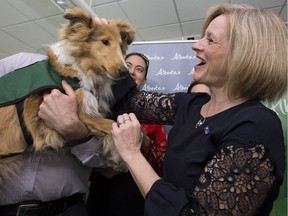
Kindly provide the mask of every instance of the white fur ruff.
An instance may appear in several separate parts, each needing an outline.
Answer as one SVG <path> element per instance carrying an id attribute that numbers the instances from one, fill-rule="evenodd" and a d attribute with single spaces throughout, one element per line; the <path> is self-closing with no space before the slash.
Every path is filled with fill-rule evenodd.
<path id="1" fill-rule="evenodd" d="M 78 77 L 80 81 L 80 87 L 83 89 L 84 93 L 83 103 L 85 108 L 86 113 L 93 116 L 99 116 L 103 117 L 110 112 L 109 106 L 107 102 L 111 101 L 113 95 L 111 89 L 112 81 L 111 77 L 107 76 L 107 73 L 103 73 L 96 75 L 94 73 L 90 73 L 90 78 L 85 74 L 78 65 L 76 59 L 71 54 L 71 50 L 66 47 L 69 47 L 69 42 L 64 40 L 56 43 L 50 46 L 52 50 L 57 57 L 59 65 L 64 66 L 70 64 L 74 70 L 78 73 Z"/>

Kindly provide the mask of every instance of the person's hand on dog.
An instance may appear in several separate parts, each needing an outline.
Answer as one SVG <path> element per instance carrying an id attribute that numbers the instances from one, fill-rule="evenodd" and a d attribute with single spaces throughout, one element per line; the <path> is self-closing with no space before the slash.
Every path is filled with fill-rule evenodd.
<path id="1" fill-rule="evenodd" d="M 77 113 L 77 104 L 75 92 L 72 88 L 66 81 L 62 81 L 62 85 L 64 90 L 66 94 L 61 93 L 58 89 L 53 89 L 50 94 L 44 95 L 43 100 L 39 108 L 38 116 L 43 119 L 46 125 L 56 130 L 63 136 L 66 141 L 78 140 L 88 136 L 90 132 L 84 124 L 80 120 Z"/>
<path id="2" fill-rule="evenodd" d="M 124 161 L 126 161 L 130 159 L 135 155 L 142 154 L 141 151 L 141 145 L 143 141 L 143 135 L 142 128 L 139 122 L 134 113 L 126 114 L 126 113 L 117 117 L 117 124 L 116 122 L 112 124 L 112 133 L 115 145 L 120 155 Z"/>
<path id="3" fill-rule="evenodd" d="M 97 23 L 102 24 L 108 24 L 108 22 L 106 18 L 104 18 L 94 17 L 94 19 Z"/>

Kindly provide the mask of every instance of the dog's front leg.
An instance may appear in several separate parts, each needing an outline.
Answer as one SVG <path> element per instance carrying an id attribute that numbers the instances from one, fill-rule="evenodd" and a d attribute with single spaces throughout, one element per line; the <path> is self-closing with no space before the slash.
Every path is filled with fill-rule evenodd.
<path id="1" fill-rule="evenodd" d="M 112 125 L 113 121 L 109 119 L 105 119 L 101 117 L 90 116 L 86 114 L 82 113 L 83 114 L 79 114 L 79 117 L 82 121 L 96 138 L 102 146 L 101 145 L 102 153 L 103 155 L 106 160 L 107 166 L 108 166 L 117 171 L 127 171 L 127 167 L 126 167 L 117 150 L 114 144 L 113 138 L 111 133 L 112 131 Z"/>

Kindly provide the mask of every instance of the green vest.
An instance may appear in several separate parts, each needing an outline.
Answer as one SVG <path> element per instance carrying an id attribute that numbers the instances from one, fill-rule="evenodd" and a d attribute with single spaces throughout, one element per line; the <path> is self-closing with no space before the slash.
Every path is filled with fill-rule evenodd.
<path id="1" fill-rule="evenodd" d="M 31 65 L 18 69 L 5 75 L 0 78 L 0 107 L 9 105 L 14 104 L 39 91 L 47 89 L 58 89 L 63 92 L 65 92 L 60 81 L 65 80 L 70 84 L 74 90 L 80 87 L 79 84 L 79 80 L 76 78 L 65 77 L 56 72 L 48 60 L 44 60 L 35 63 Z"/>

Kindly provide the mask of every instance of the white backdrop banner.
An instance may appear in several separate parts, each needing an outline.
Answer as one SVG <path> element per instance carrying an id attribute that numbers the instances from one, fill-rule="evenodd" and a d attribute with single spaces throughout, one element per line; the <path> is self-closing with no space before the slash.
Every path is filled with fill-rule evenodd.
<path id="1" fill-rule="evenodd" d="M 195 40 L 184 40 L 182 41 L 164 41 L 142 42 L 137 42 L 132 44 L 132 51 L 141 53 L 147 56 L 150 62 L 147 78 L 147 83 L 143 86 L 143 90 L 147 91 L 168 93 L 181 92 L 186 92 L 188 87 L 192 81 L 192 75 L 194 71 L 194 65 L 197 64 L 196 56 L 196 52 L 192 50 L 192 44 L 196 42 Z"/>

